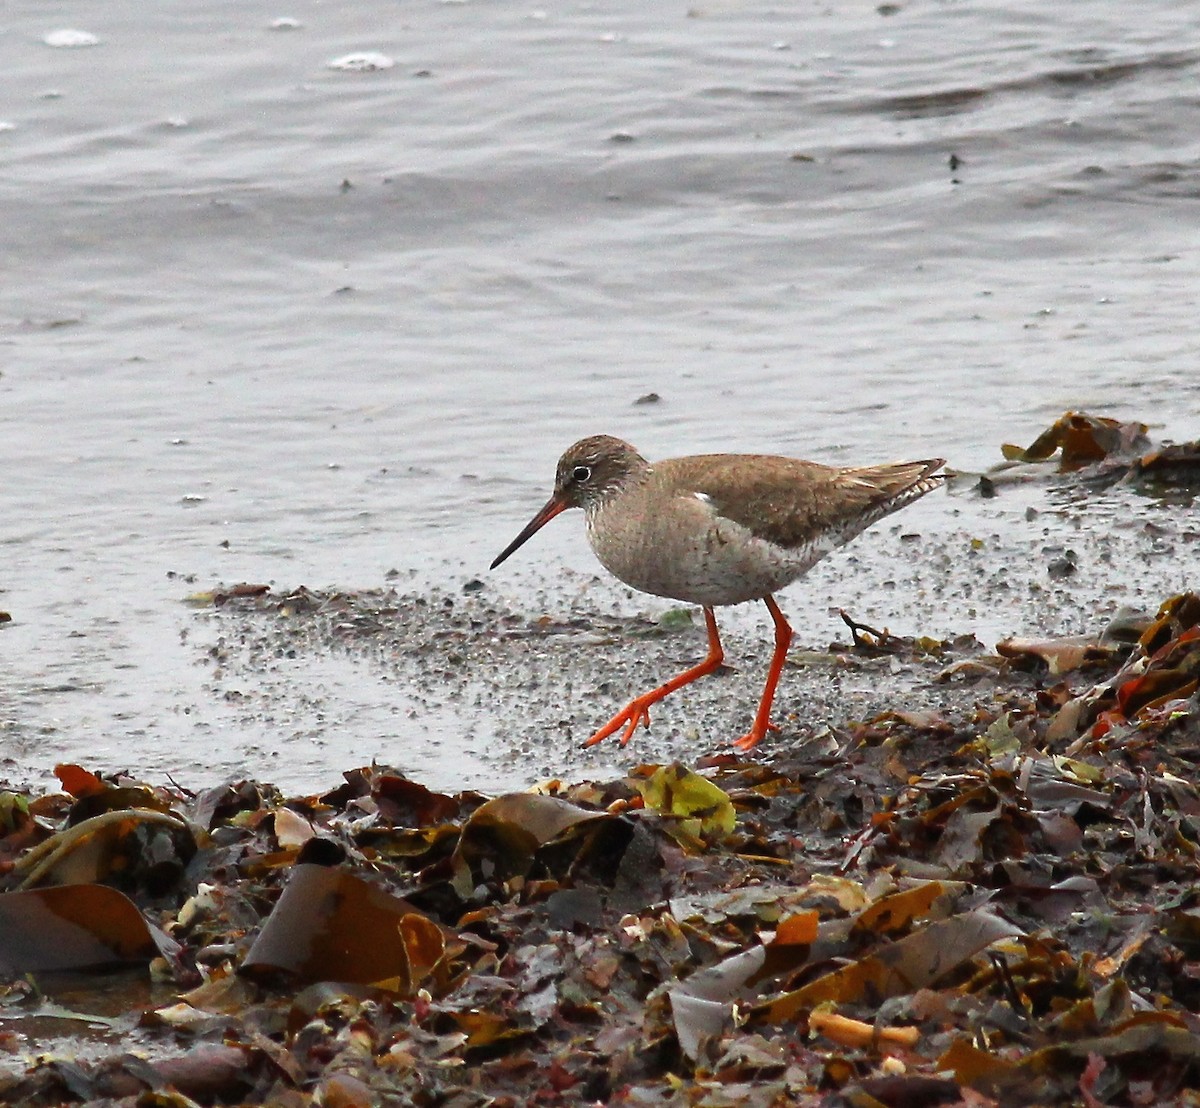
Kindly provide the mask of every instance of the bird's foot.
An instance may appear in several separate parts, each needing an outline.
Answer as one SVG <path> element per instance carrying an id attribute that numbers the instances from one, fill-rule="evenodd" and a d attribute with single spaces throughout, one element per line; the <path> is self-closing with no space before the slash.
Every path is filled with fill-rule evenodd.
<path id="1" fill-rule="evenodd" d="M 733 741 L 732 745 L 739 751 L 745 753 L 755 748 L 768 732 L 777 732 L 781 729 L 776 725 L 768 722 L 761 727 L 756 723 L 747 734 Z"/>
<path id="2" fill-rule="evenodd" d="M 656 697 L 651 693 L 634 699 L 620 712 L 581 745 L 586 748 L 596 744 L 614 733 L 625 724 L 625 730 L 618 743 L 623 747 L 628 744 L 638 726 L 644 723 L 648 729 L 650 723 L 649 706 L 661 697 Z"/>

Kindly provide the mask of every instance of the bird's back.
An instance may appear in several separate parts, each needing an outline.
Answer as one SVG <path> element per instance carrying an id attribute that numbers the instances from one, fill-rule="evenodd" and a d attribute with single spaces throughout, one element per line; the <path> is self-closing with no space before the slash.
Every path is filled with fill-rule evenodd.
<path id="1" fill-rule="evenodd" d="M 671 459 L 654 464 L 644 478 L 589 516 L 589 538 L 601 562 L 620 579 L 640 590 L 693 603 L 721 606 L 761 598 L 791 583 L 820 558 L 884 516 L 925 494 L 942 482 L 933 473 L 943 462 L 933 460 L 844 468 L 777 456 L 713 454 Z"/>

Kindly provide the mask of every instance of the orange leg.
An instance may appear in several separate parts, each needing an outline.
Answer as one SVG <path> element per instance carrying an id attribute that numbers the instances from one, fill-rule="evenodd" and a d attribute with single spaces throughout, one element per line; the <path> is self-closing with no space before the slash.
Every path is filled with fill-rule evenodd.
<path id="1" fill-rule="evenodd" d="M 734 747 L 743 752 L 749 751 L 756 746 L 769 731 L 779 729 L 769 721 L 770 711 L 792 637 L 793 631 L 772 596 L 768 595 L 764 599 L 775 625 L 775 647 L 760 704 L 750 731 L 733 742 Z"/>
<path id="2" fill-rule="evenodd" d="M 626 729 L 619 741 L 622 747 L 629 742 L 638 725 L 642 723 L 649 725 L 649 707 L 676 690 L 714 671 L 722 664 L 724 657 L 713 610 L 707 606 L 703 608 L 708 634 L 708 654 L 702 662 L 678 675 L 657 688 L 636 698 L 584 743 L 585 747 L 596 744 L 626 725 Z"/>

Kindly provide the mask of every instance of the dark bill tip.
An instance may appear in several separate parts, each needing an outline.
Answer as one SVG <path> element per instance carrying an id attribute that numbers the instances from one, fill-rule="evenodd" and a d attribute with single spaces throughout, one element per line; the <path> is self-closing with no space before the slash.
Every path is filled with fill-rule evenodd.
<path id="1" fill-rule="evenodd" d="M 490 565 L 488 569 L 495 569 L 530 538 L 537 531 L 548 522 L 567 508 L 569 504 L 553 496 L 547 503 L 530 521 L 515 538 L 494 560 Z"/>

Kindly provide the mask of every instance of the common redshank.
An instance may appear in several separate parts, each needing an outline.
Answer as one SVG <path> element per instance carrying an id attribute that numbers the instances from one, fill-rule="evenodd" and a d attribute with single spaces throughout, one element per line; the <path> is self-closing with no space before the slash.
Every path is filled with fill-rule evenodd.
<path id="1" fill-rule="evenodd" d="M 708 454 L 648 463 L 633 446 L 613 436 L 597 435 L 578 440 L 559 458 L 553 496 L 491 564 L 495 569 L 551 519 L 570 508 L 584 509 L 590 546 L 606 569 L 636 590 L 702 606 L 707 629 L 709 650 L 703 661 L 635 699 L 584 743 L 590 747 L 624 727 L 620 742 L 624 747 L 640 723 L 649 724 L 649 708 L 667 695 L 722 666 L 724 657 L 713 608 L 763 599 L 775 624 L 775 645 L 762 697 L 750 730 L 733 744 L 743 752 L 755 747 L 775 725 L 770 722 L 770 711 L 793 632 L 772 595 L 804 574 L 818 560 L 878 520 L 938 487 L 942 458 L 859 467 L 832 467 L 809 461 L 766 455 Z"/>

